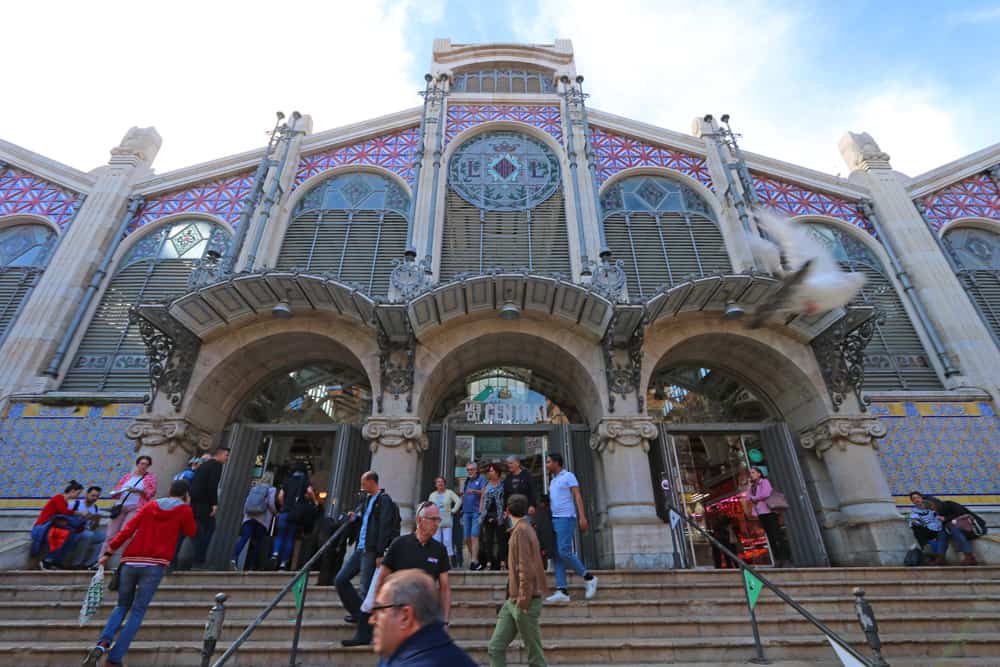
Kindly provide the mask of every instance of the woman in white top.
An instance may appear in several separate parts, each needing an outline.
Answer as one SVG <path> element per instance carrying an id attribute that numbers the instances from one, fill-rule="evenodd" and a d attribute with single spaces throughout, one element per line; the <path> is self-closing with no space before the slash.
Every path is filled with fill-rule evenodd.
<path id="1" fill-rule="evenodd" d="M 134 472 L 124 474 L 114 488 L 110 495 L 121 508 L 119 515 L 111 519 L 107 528 L 105 541 L 100 553 L 107 551 L 107 546 L 117 533 L 138 510 L 148 502 L 156 497 L 157 481 L 156 475 L 150 472 L 152 461 L 151 457 L 143 455 L 136 459 Z"/>
<path id="2" fill-rule="evenodd" d="M 454 491 L 446 488 L 446 481 L 442 476 L 435 479 L 436 490 L 430 494 L 428 500 L 438 506 L 441 516 L 441 521 L 435 538 L 445 546 L 449 557 L 454 557 L 454 548 L 452 543 L 453 515 L 461 511 L 461 500 Z"/>

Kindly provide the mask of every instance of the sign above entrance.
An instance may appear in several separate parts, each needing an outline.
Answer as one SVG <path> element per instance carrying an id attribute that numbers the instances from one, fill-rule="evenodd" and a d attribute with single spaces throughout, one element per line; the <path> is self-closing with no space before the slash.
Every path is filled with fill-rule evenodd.
<path id="1" fill-rule="evenodd" d="M 474 400 L 465 400 L 464 405 L 466 422 L 474 424 L 533 424 L 548 422 L 547 407 L 545 403 L 517 402 L 481 402 Z"/>

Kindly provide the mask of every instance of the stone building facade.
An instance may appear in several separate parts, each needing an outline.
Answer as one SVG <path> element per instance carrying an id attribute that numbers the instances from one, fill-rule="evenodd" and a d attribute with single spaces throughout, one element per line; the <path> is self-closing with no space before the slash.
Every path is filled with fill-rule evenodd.
<path id="1" fill-rule="evenodd" d="M 438 474 L 452 482 L 467 459 L 562 451 L 581 480 L 592 526 L 580 546 L 596 566 L 669 567 L 702 563 L 695 543 L 664 521 L 667 501 L 705 521 L 707 503 L 735 499 L 748 464 L 764 465 L 790 500 L 786 523 L 795 562 L 802 564 L 897 563 L 910 541 L 898 509 L 911 489 L 959 499 L 989 513 L 1000 504 L 1000 383 L 1000 145 L 912 178 L 897 172 L 871 135 L 847 133 L 839 145 L 851 175 L 844 179 L 740 150 L 725 118 L 699 117 L 688 135 L 589 109 L 568 40 L 544 45 L 464 45 L 438 40 L 421 106 L 346 127 L 316 133 L 307 114 L 280 119 L 268 147 L 163 174 L 151 169 L 162 140 L 153 128 L 131 128 L 106 165 L 86 174 L 0 140 L 0 452 L 14 462 L 0 473 L 4 525 L 14 531 L 70 477 L 109 487 L 139 452 L 151 454 L 162 485 L 195 453 L 226 442 L 234 451 L 223 485 L 222 534 L 232 528 L 249 481 L 280 457 L 309 457 L 331 512 L 350 503 L 359 471 L 373 467 L 402 506 L 405 521 Z M 777 320 L 751 330 L 739 315 L 751 311 L 776 288 L 775 279 L 757 271 L 746 240 L 762 210 L 793 219 L 869 282 L 847 311 Z"/>

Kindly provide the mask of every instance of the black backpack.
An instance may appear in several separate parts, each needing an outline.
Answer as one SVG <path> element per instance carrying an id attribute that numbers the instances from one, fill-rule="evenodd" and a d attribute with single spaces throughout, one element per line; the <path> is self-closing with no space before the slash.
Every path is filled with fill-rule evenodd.
<path id="1" fill-rule="evenodd" d="M 924 555 L 923 550 L 919 547 L 912 547 L 905 555 L 903 563 L 904 566 L 913 567 L 923 565 Z"/>
<path id="2" fill-rule="evenodd" d="M 308 476 L 304 473 L 293 473 L 286 481 L 283 488 L 284 494 L 284 504 L 283 511 L 287 512 L 291 521 L 302 525 L 313 518 L 314 504 L 304 496 L 309 485 Z"/>

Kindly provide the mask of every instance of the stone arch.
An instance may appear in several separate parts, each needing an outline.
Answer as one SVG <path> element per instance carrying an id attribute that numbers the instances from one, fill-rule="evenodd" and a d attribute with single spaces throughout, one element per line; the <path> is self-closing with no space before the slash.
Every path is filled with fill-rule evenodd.
<path id="1" fill-rule="evenodd" d="M 433 226 L 432 251 L 432 270 L 435 276 L 440 276 L 440 272 L 448 187 L 448 172 L 451 159 L 459 147 L 480 135 L 495 131 L 510 131 L 522 133 L 545 144 L 558 157 L 561 173 L 561 187 L 563 192 L 572 274 L 577 275 L 580 269 L 578 265 L 581 250 L 577 236 L 569 222 L 576 219 L 577 211 L 572 192 L 571 173 L 568 156 L 563 146 L 553 137 L 540 129 L 526 123 L 504 120 L 485 122 L 462 131 L 449 141 L 443 152 L 441 166 L 443 173 L 436 191 L 431 193 L 428 199 L 420 198 L 429 205 L 432 197 L 435 204 L 434 219 L 429 222 Z M 420 257 L 427 242 L 428 229 L 414 229 L 414 240 Z M 418 207 L 425 204 L 417 202 Z"/>
<path id="2" fill-rule="evenodd" d="M 991 233 L 1000 235 L 1000 221 L 982 217 L 962 217 L 950 221 L 939 228 L 938 233 L 940 238 L 944 238 L 948 233 L 961 228 L 974 228 Z"/>
<path id="3" fill-rule="evenodd" d="M 657 176 L 682 183 L 698 193 L 710 207 L 717 221 L 723 221 L 723 207 L 716 194 L 699 181 L 681 172 L 666 167 L 654 166 L 637 166 L 627 168 L 612 175 L 599 187 L 599 195 L 603 195 L 606 190 L 618 183 L 629 178 L 646 175 Z"/>
<path id="4" fill-rule="evenodd" d="M 235 233 L 233 225 L 219 217 L 211 214 L 198 212 L 180 212 L 163 216 L 132 231 L 119 243 L 112 260 L 110 275 L 117 269 L 119 263 L 135 245 L 151 234 L 156 233 L 160 228 L 171 225 L 180 220 L 196 220 L 208 222 L 225 230 L 232 240 Z"/>
<path id="5" fill-rule="evenodd" d="M 62 236 L 62 229 L 49 219 L 39 215 L 33 214 L 20 214 L 0 215 L 0 230 L 23 225 L 37 225 L 45 227 L 49 230 L 57 237 Z"/>
<path id="6" fill-rule="evenodd" d="M 567 383 L 568 394 L 576 397 L 575 406 L 593 428 L 604 415 L 605 382 L 599 344 L 573 332 L 546 318 L 536 319 L 523 315 L 521 319 L 512 323 L 506 322 L 492 315 L 463 323 L 439 332 L 423 341 L 416 360 L 416 387 L 413 406 L 422 421 L 427 421 L 445 390 L 471 373 L 486 367 L 498 365 L 514 365 L 534 369 Z"/>
<path id="7" fill-rule="evenodd" d="M 213 339 L 203 345 L 196 361 L 181 412 L 184 418 L 209 433 L 220 433 L 226 426 L 237 408 L 249 393 L 269 376 L 281 370 L 323 361 L 334 361 L 364 372 L 374 394 L 380 390 L 376 343 L 368 331 L 341 318 L 332 318 L 328 315 L 297 315 L 286 320 L 272 318 L 261 319 Z"/>

